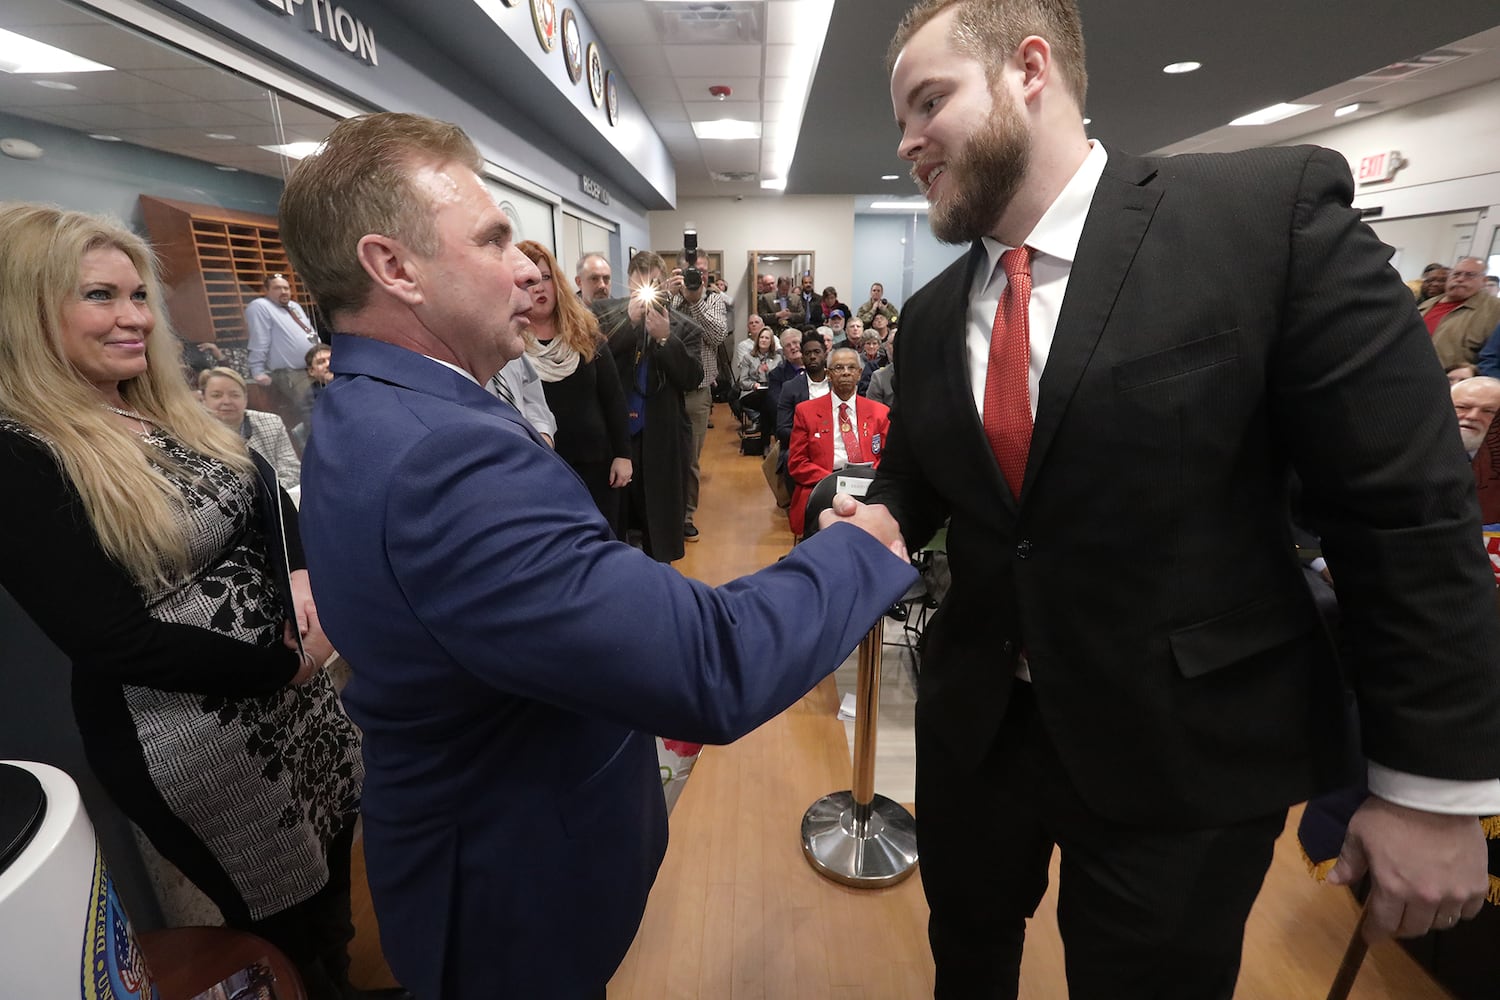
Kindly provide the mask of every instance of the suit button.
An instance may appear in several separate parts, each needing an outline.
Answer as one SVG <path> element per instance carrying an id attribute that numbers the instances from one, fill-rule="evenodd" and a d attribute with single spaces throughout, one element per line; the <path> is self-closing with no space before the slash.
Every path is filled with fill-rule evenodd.
<path id="1" fill-rule="evenodd" d="M 1031 555 L 1033 547 L 1029 539 L 1022 539 L 1017 544 L 1015 548 L 1015 553 L 1018 559 L 1027 559 Z"/>

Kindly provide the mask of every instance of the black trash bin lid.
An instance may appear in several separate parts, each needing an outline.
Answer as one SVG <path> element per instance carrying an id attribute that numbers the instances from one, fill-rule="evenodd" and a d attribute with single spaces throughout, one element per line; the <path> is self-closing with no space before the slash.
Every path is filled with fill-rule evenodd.
<path id="1" fill-rule="evenodd" d="M 4 872 L 29 844 L 42 822 L 46 809 L 46 798 L 40 781 L 29 771 L 10 764 L 0 764 L 0 873 Z"/>

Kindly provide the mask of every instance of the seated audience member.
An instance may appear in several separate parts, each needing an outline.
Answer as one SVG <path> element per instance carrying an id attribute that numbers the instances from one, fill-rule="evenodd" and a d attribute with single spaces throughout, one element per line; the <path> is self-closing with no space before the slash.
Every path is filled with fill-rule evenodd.
<path id="1" fill-rule="evenodd" d="M 784 472 L 795 408 L 801 402 L 822 397 L 831 390 L 826 368 L 827 354 L 824 338 L 814 330 L 803 334 L 800 340 L 802 373 L 786 381 L 777 399 L 776 422 L 776 434 L 783 451 L 780 470 Z"/>
<path id="2" fill-rule="evenodd" d="M 896 338 L 892 337 L 885 346 L 889 363 L 874 372 L 870 377 L 866 390 L 867 397 L 888 407 L 893 406 L 895 392 L 894 375 L 895 371 L 894 358 Z"/>
<path id="3" fill-rule="evenodd" d="M 200 373 L 199 383 L 203 404 L 220 423 L 239 434 L 258 453 L 274 467 L 281 486 L 296 496 L 300 484 L 301 466 L 284 421 L 276 414 L 247 409 L 246 381 L 237 371 L 217 366 Z"/>
<path id="4" fill-rule="evenodd" d="M 898 314 L 896 309 L 884 296 L 883 286 L 878 282 L 871 285 L 870 294 L 870 299 L 858 308 L 856 316 L 866 327 L 872 323 L 873 316 L 877 313 L 883 313 L 889 321 L 895 323 L 898 319 Z"/>
<path id="5" fill-rule="evenodd" d="M 819 326 L 814 329 L 823 340 L 825 351 L 825 356 L 833 347 L 833 334 L 831 329 L 826 326 Z"/>
<path id="6" fill-rule="evenodd" d="M 862 396 L 867 394 L 870 380 L 874 373 L 887 365 L 887 358 L 882 348 L 881 339 L 872 331 L 866 333 L 862 341 L 860 355 L 862 366 L 862 371 L 859 382 L 858 394 Z"/>
<path id="7" fill-rule="evenodd" d="M 1463 257 L 1450 269 L 1443 294 L 1424 302 L 1419 306 L 1440 362 L 1445 366 L 1456 364 L 1475 364 L 1482 350 L 1500 322 L 1500 300 L 1483 293 L 1482 287 L 1486 269 L 1485 261 L 1475 257 Z M 1484 363 L 1479 363 L 1480 374 L 1486 374 Z"/>
<path id="8" fill-rule="evenodd" d="M 1491 377 L 1500 377 L 1500 323 L 1491 331 L 1479 353 L 1475 364 L 1470 366 L 1475 374 Z"/>
<path id="9" fill-rule="evenodd" d="M 1457 365 L 1451 365 L 1444 369 L 1451 386 L 1461 381 L 1474 377 L 1479 373 L 1473 365 L 1461 364 Z"/>
<path id="10" fill-rule="evenodd" d="M 752 349 L 737 359 L 736 376 L 738 385 L 742 393 L 748 394 L 758 390 L 764 390 L 768 385 L 771 371 L 779 365 L 782 359 L 777 341 L 769 329 L 761 325 L 756 339 L 751 345 Z"/>
<path id="11" fill-rule="evenodd" d="M 740 340 L 735 344 L 731 364 L 731 371 L 738 372 L 745 356 L 755 349 L 758 342 L 760 331 L 769 329 L 758 314 L 752 314 L 747 320 L 747 328 L 746 337 Z M 772 331 L 773 343 L 777 342 L 776 333 Z"/>
<path id="12" fill-rule="evenodd" d="M 822 312 L 826 323 L 836 309 L 846 320 L 854 314 L 850 307 L 839 299 L 837 290 L 832 286 L 823 288 L 821 300 Z"/>
<path id="13" fill-rule="evenodd" d="M 873 332 L 877 337 L 882 347 L 889 336 L 892 324 L 884 313 L 875 313 L 867 327 L 867 332 Z"/>
<path id="14" fill-rule="evenodd" d="M 839 347 L 847 345 L 847 333 L 845 327 L 847 315 L 840 310 L 834 310 L 827 318 L 827 323 L 833 335 L 833 345 Z"/>
<path id="15" fill-rule="evenodd" d="M 810 492 L 824 477 L 850 464 L 877 464 L 889 429 L 889 410 L 882 404 L 859 398 L 856 391 L 862 367 L 858 354 L 848 347 L 832 351 L 828 368 L 829 392 L 820 397 L 801 402 L 795 409 L 791 433 L 787 471 L 794 485 L 791 506 L 788 511 L 790 528 L 795 539 L 801 539 L 805 525 L 805 509 Z"/>
<path id="16" fill-rule="evenodd" d="M 1430 298 L 1443 293 L 1448 276 L 1448 266 L 1441 263 L 1434 262 L 1427 265 L 1423 270 L 1421 276 L 1407 282 L 1408 287 L 1412 289 L 1416 302 L 1420 304 Z"/>
<path id="17" fill-rule="evenodd" d="M 314 606 L 292 504 L 257 468 L 241 437 L 215 422 L 184 384 L 151 249 L 119 222 L 48 206 L 8 203 L 0 212 L 0 483 L 0 584 L 70 660 L 71 707 L 84 752 L 102 788 L 152 844 L 218 907 L 227 925 L 265 939 L 288 955 L 312 1000 L 346 1000 L 357 996 L 349 982 L 350 854 L 361 795 L 360 739 L 321 666 L 332 653 Z M 7 699 L 28 666 L 7 655 Z M 0 997 L 24 1000 L 7 969 L 0 974 Z M 82 892 L 43 904 L 84 908 Z"/>
<path id="18" fill-rule="evenodd" d="M 781 362 L 769 373 L 767 381 L 767 393 L 762 405 L 763 420 L 761 425 L 763 432 L 771 433 L 775 432 L 780 398 L 786 384 L 803 374 L 801 346 L 801 331 L 788 331 L 781 332 L 779 339 L 781 350 Z"/>
<path id="19" fill-rule="evenodd" d="M 855 347 L 862 344 L 866 324 L 858 318 L 848 319 L 845 326 L 846 346 Z"/>
<path id="20" fill-rule="evenodd" d="M 1500 524 L 1500 434 L 1495 424 L 1496 413 L 1500 411 L 1500 379 L 1478 376 L 1453 384 L 1450 390 L 1464 448 L 1471 460 L 1481 512 L 1483 524 Z"/>
<path id="21" fill-rule="evenodd" d="M 362 817 L 366 867 L 384 958 L 421 1000 L 600 999 L 636 933 L 666 847 L 668 828 L 653 730 L 697 742 L 731 742 L 794 703 L 832 670 L 881 612 L 915 580 L 891 518 L 869 509 L 860 525 L 831 524 L 795 553 L 747 578 L 713 589 L 613 538 L 580 480 L 513 409 L 478 384 L 522 351 L 536 267 L 511 241 L 511 225 L 480 178 L 481 154 L 458 127 L 413 115 L 385 113 L 344 119 L 288 179 L 280 200 L 280 232 L 290 255 L 329 314 L 339 372 L 322 400 L 307 460 L 303 526 L 322 624 L 356 669 L 343 700 L 363 732 L 367 766 Z M 631 262 L 636 294 L 659 288 L 661 259 L 646 251 Z M 671 337 L 666 317 L 638 314 L 650 338 Z M 665 432 L 685 437 L 680 404 L 675 401 Z M 787 607 L 819 626 L 783 629 Z"/>
<path id="22" fill-rule="evenodd" d="M 305 360 L 310 386 L 309 392 L 305 399 L 305 407 L 301 418 L 291 431 L 291 437 L 299 452 L 304 448 L 311 431 L 311 412 L 322 389 L 334 378 L 330 369 L 331 349 L 328 344 L 318 344 L 308 350 Z"/>

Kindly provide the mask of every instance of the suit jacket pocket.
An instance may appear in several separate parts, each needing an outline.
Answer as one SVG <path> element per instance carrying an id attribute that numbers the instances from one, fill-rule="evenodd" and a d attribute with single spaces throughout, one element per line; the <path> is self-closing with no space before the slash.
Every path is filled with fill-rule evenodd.
<path id="1" fill-rule="evenodd" d="M 1169 642 L 1179 671 L 1186 678 L 1198 677 L 1242 661 L 1305 635 L 1316 626 L 1315 614 L 1309 602 L 1289 601 L 1280 597 L 1262 600 L 1208 620 L 1171 632 Z"/>
<path id="2" fill-rule="evenodd" d="M 1114 384 L 1117 391 L 1124 392 L 1202 370 L 1238 361 L 1238 328 L 1226 331 L 1116 364 L 1113 369 Z"/>

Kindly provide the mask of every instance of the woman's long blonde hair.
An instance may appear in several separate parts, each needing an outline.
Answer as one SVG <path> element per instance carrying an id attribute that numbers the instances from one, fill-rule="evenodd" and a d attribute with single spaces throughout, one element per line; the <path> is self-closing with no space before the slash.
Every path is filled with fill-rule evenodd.
<path id="1" fill-rule="evenodd" d="M 197 401 L 181 376 L 180 346 L 166 317 L 153 255 L 144 242 L 114 220 L 42 204 L 0 203 L 0 414 L 28 426 L 43 438 L 80 497 L 102 547 L 144 590 L 155 590 L 183 577 L 190 565 L 185 525 L 178 517 L 185 501 L 178 487 L 152 463 L 171 464 L 165 455 L 144 440 L 122 432 L 94 389 L 66 359 L 61 337 L 63 306 L 78 295 L 82 257 L 92 250 L 114 248 L 129 257 L 143 280 L 155 326 L 146 343 L 147 372 L 119 385 L 127 407 L 151 419 L 187 447 L 248 474 L 252 467 L 243 441 L 212 418 Z"/>
<path id="2" fill-rule="evenodd" d="M 545 268 L 553 275 L 555 306 L 555 327 L 557 334 L 566 346 L 579 354 L 583 364 L 592 361 L 601 343 L 601 335 L 597 318 L 566 283 L 555 258 L 545 246 L 535 241 L 525 240 L 516 245 L 519 250 L 540 268 Z M 528 329 L 526 336 L 530 339 L 535 339 Z"/>

